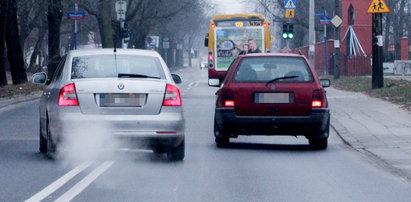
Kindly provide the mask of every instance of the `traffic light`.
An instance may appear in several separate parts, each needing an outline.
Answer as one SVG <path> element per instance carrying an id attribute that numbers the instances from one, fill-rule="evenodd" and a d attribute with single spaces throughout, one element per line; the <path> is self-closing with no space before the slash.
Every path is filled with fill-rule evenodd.
<path id="1" fill-rule="evenodd" d="M 283 26 L 283 32 L 282 37 L 285 39 L 289 38 L 288 37 L 288 26 L 289 25 L 285 24 Z"/>
<path id="2" fill-rule="evenodd" d="M 289 39 L 293 39 L 294 37 L 294 28 L 293 24 L 289 24 L 288 27 L 288 37 Z"/>
<path id="3" fill-rule="evenodd" d="M 294 37 L 294 25 L 292 24 L 283 24 L 283 30 L 282 37 L 285 39 L 293 39 Z"/>

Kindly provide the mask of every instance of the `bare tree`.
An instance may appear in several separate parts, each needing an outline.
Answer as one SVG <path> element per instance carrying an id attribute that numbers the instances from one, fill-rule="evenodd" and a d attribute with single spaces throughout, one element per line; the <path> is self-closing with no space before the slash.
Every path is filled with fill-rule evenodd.
<path id="1" fill-rule="evenodd" d="M 5 64 L 6 60 L 4 56 L 5 56 L 5 40 L 6 20 L 6 10 L 7 12 L 6 4 L 5 0 L 0 0 L 0 86 L 2 86 L 7 85 L 7 81 Z"/>
<path id="2" fill-rule="evenodd" d="M 20 45 L 19 34 L 18 24 L 17 17 L 17 2 L 14 0 L 7 0 L 7 13 L 6 30 L 7 28 L 6 37 L 7 52 L 12 78 L 13 84 L 19 84 L 27 82 L 27 76 L 25 70 L 25 65 L 23 55 L 22 46 Z"/>
<path id="3" fill-rule="evenodd" d="M 56 68 L 61 57 L 60 54 L 60 27 L 62 19 L 63 13 L 63 6 L 61 0 L 49 0 L 48 10 L 47 14 L 48 24 L 48 56 L 49 54 L 48 66 L 47 71 L 48 69 L 48 75 L 53 75 Z"/>

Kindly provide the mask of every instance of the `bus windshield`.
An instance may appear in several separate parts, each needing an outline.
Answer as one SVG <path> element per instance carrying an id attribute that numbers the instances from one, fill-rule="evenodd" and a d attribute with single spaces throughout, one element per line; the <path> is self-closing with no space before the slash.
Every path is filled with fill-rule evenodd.
<path id="1" fill-rule="evenodd" d="M 265 50 L 264 43 L 264 29 L 260 26 L 250 26 L 246 27 L 215 27 L 215 48 L 216 52 L 215 59 L 215 66 L 216 70 L 227 70 L 229 66 L 232 62 L 238 55 L 246 53 L 250 53 L 250 48 L 255 47 L 253 53 L 261 53 L 261 50 Z"/>

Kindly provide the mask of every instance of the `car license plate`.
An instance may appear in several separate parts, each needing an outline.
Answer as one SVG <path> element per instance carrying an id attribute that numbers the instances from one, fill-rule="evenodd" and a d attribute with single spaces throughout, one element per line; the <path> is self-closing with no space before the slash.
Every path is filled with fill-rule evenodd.
<path id="1" fill-rule="evenodd" d="M 294 102 L 294 98 L 293 93 L 255 93 L 254 99 L 254 103 L 292 103 Z"/>
<path id="2" fill-rule="evenodd" d="M 146 94 L 126 93 L 108 93 L 106 94 L 99 94 L 99 106 L 102 107 L 140 107 L 144 105 L 146 101 Z"/>

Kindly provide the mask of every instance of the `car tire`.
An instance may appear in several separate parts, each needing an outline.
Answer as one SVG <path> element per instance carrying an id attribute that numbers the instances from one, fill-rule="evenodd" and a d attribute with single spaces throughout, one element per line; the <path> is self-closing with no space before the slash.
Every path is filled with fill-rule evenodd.
<path id="1" fill-rule="evenodd" d="M 225 148 L 229 146 L 229 142 L 230 144 L 229 138 L 225 133 L 221 131 L 217 124 L 216 120 L 214 118 L 214 133 L 216 146 L 219 148 Z"/>
<path id="2" fill-rule="evenodd" d="M 309 143 L 313 149 L 318 150 L 323 150 L 327 148 L 328 146 L 328 141 L 330 125 L 330 121 L 328 118 L 327 124 L 324 131 L 321 132 L 314 137 L 309 139 Z"/>
<path id="3" fill-rule="evenodd" d="M 185 155 L 185 142 L 184 140 L 176 147 L 168 149 L 167 153 L 166 154 L 167 160 L 172 161 L 180 161 L 184 159 Z"/>
<path id="4" fill-rule="evenodd" d="M 47 151 L 47 139 L 43 137 L 42 132 L 42 128 L 40 123 L 39 139 L 39 151 L 42 153 L 46 153 Z"/>
<path id="5" fill-rule="evenodd" d="M 56 146 L 53 142 L 51 136 L 50 128 L 48 119 L 47 121 L 47 149 L 46 156 L 50 159 L 55 159 L 56 150 Z"/>
<path id="6" fill-rule="evenodd" d="M 162 146 L 157 146 L 153 148 L 152 151 L 157 154 L 162 154 L 166 152 L 165 148 Z"/>
<path id="7" fill-rule="evenodd" d="M 215 137 L 215 142 L 217 147 L 220 148 L 225 148 L 229 147 L 230 142 L 228 137 Z"/>
<path id="8" fill-rule="evenodd" d="M 313 149 L 318 150 L 325 150 L 327 148 L 328 144 L 328 138 L 311 138 L 313 139 L 309 139 L 309 143 Z"/>

